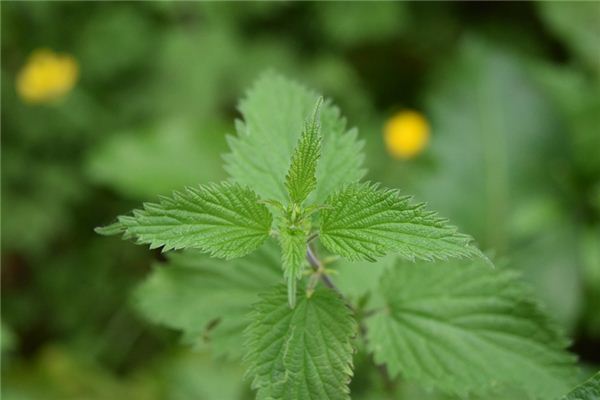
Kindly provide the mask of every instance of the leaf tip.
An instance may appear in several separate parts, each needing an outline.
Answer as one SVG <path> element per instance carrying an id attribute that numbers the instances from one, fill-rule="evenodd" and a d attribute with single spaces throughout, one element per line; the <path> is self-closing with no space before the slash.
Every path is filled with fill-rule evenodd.
<path id="1" fill-rule="evenodd" d="M 98 234 L 105 236 L 110 236 L 119 234 L 125 232 L 126 228 L 121 222 L 115 222 L 115 223 L 108 225 L 94 228 L 94 231 Z"/>

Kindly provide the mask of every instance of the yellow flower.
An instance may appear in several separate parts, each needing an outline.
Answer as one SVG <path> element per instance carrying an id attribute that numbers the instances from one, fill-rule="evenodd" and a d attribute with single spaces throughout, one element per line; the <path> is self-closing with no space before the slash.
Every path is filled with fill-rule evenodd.
<path id="1" fill-rule="evenodd" d="M 64 96 L 73 88 L 78 77 L 78 65 L 76 60 L 72 56 L 64 54 L 59 54 L 47 49 L 38 49 L 31 54 L 27 62 L 18 73 L 16 84 L 17 93 L 25 102 L 32 103 L 44 103 L 51 102 Z"/>
<path id="2" fill-rule="evenodd" d="M 386 122 L 384 129 L 384 138 L 387 150 L 393 157 L 401 159 L 409 159 L 421 153 L 428 144 L 430 132 L 429 124 L 423 115 L 415 111 L 408 110 L 397 113 Z"/>

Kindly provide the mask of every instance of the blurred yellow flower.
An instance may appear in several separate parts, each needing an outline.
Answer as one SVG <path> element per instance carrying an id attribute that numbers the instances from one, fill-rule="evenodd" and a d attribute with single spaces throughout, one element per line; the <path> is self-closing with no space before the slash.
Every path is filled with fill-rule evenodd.
<path id="1" fill-rule="evenodd" d="M 71 55 L 63 54 L 58 54 L 48 49 L 38 49 L 31 54 L 27 62 L 18 73 L 16 84 L 17 91 L 19 95 L 25 102 L 32 103 L 46 103 L 61 98 L 73 88 L 77 80 L 79 70 L 77 62 Z"/>
<path id="2" fill-rule="evenodd" d="M 387 121 L 384 128 L 384 138 L 387 150 L 393 157 L 401 159 L 409 159 L 421 153 L 428 144 L 430 132 L 429 124 L 423 115 L 415 111 L 406 110 L 396 114 Z"/>

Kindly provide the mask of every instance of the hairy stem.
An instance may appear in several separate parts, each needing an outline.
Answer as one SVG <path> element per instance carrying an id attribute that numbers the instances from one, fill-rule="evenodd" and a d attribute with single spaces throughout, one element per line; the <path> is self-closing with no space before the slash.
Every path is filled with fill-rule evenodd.
<path id="1" fill-rule="evenodd" d="M 380 311 L 376 309 L 362 312 L 354 307 L 350 301 L 348 301 L 339 289 L 325 273 L 325 269 L 323 263 L 316 255 L 309 242 L 307 246 L 306 256 L 309 263 L 312 268 L 318 275 L 326 286 L 340 294 L 346 304 L 357 316 L 359 320 L 358 324 L 360 335 L 366 339 L 367 329 L 364 319 Z M 377 365 L 373 359 L 373 363 L 377 368 L 384 382 L 385 389 L 390 393 L 394 393 L 396 388 L 396 384 L 390 377 L 386 367 L 383 365 Z"/>
<path id="2" fill-rule="evenodd" d="M 308 243 L 312 242 L 313 240 L 317 238 L 319 234 L 317 233 L 319 232 L 315 232 L 313 233 L 308 237 L 307 242 Z"/>
<path id="3" fill-rule="evenodd" d="M 320 275 L 321 279 L 326 286 L 332 289 L 341 294 L 341 292 L 331 280 L 324 272 L 324 267 L 322 262 L 318 258 L 315 254 L 310 245 L 307 245 L 307 252 L 306 256 L 309 263 L 315 272 L 316 272 Z"/>

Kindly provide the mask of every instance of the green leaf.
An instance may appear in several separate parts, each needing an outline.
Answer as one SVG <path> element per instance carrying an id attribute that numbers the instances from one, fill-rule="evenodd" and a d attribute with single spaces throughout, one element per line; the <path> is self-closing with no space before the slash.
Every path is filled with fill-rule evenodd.
<path id="1" fill-rule="evenodd" d="M 194 188 L 190 187 L 181 192 L 174 192 L 171 197 L 161 197 L 160 203 L 144 203 L 144 210 L 134 210 L 132 216 L 121 216 L 118 220 L 125 237 L 135 237 L 140 244 L 150 244 L 150 248 L 157 248 L 163 246 L 163 251 L 185 248 L 197 248 L 216 257 L 228 259 L 243 256 L 257 249 L 269 235 L 272 222 L 272 217 L 265 205 L 258 203 L 258 198 L 252 190 L 235 184 L 223 183 L 201 186 Z M 119 230 L 117 226 L 112 225 L 100 230 L 101 233 L 113 233 Z"/>
<path id="2" fill-rule="evenodd" d="M 446 220 L 439 217 L 433 212 L 426 210 L 423 204 L 411 204 L 409 196 L 400 196 L 396 190 L 380 189 L 375 183 L 350 184 L 331 195 L 325 204 L 332 206 L 321 211 L 320 240 L 328 250 L 352 260 L 366 259 L 371 260 L 391 252 L 395 253 L 406 259 L 423 259 L 428 260 L 472 256 L 480 254 L 479 250 L 470 244 L 471 238 L 457 232 L 456 228 L 448 224 Z"/>
<path id="3" fill-rule="evenodd" d="M 104 236 L 110 236 L 124 233 L 125 232 L 125 228 L 120 222 L 116 222 L 109 225 L 100 227 L 97 227 L 93 230 L 97 233 Z"/>
<path id="4" fill-rule="evenodd" d="M 249 365 L 248 374 L 253 377 L 253 388 L 257 389 L 257 399 L 349 399 L 348 383 L 352 374 L 352 353 L 351 338 L 356 334 L 356 324 L 351 315 L 350 311 L 337 294 L 330 290 L 322 288 L 317 289 L 311 297 L 301 296 L 295 309 L 288 308 L 285 287 L 280 287 L 263 296 L 251 315 L 252 322 L 245 332 L 246 361 Z"/>
<path id="5" fill-rule="evenodd" d="M 420 265 L 399 263 L 382 277 L 380 287 L 385 303 L 384 309 L 367 321 L 369 347 L 378 363 L 384 363 L 392 377 L 401 372 L 404 377 L 463 397 L 471 393 L 484 393 L 498 387 L 517 387 L 527 391 L 533 397 L 545 399 L 557 396 L 567 391 L 575 374 L 574 358 L 565 351 L 566 341 L 536 303 L 531 300 L 531 294 L 522 287 L 514 273 L 487 268 L 479 263 L 464 264 L 455 262 L 442 265 L 427 263 Z"/>
<path id="6" fill-rule="evenodd" d="M 200 127 L 178 121 L 170 121 L 148 129 L 130 132 L 126 131 L 115 133 L 101 144 L 92 148 L 86 163 L 86 173 L 95 182 L 105 185 L 130 198 L 141 199 L 150 198 L 157 195 L 169 193 L 173 190 L 203 182 L 219 181 L 226 177 L 221 167 L 221 154 L 225 151 L 226 144 L 222 133 L 224 128 L 216 124 L 205 124 Z"/>
<path id="7" fill-rule="evenodd" d="M 288 198 L 284 182 L 287 168 L 295 146 L 302 132 L 306 116 L 310 114 L 319 95 L 294 82 L 272 73 L 267 73 L 260 78 L 241 103 L 239 107 L 244 119 L 236 124 L 237 136 L 228 137 L 231 153 L 225 156 L 226 169 L 235 181 L 253 187 L 262 198 L 286 202 Z M 323 140 L 320 162 L 317 171 L 317 185 L 314 195 L 315 202 L 322 202 L 332 190 L 343 184 L 357 181 L 364 175 L 362 147 L 362 142 L 358 141 L 356 130 L 346 131 L 346 121 L 340 116 L 339 109 L 326 100 L 320 110 L 321 133 Z"/>
<path id="8" fill-rule="evenodd" d="M 560 399 L 562 400 L 596 400 L 600 398 L 600 372 L 598 372 L 585 382 L 577 387 L 567 394 Z"/>
<path id="9" fill-rule="evenodd" d="M 281 282 L 280 254 L 274 242 L 269 243 L 247 257 L 228 261 L 211 258 L 193 250 L 170 254 L 167 265 L 156 264 L 148 278 L 135 290 L 133 300 L 136 307 L 149 320 L 184 332 L 186 341 L 201 345 L 207 340 L 207 344 L 218 354 L 225 354 L 232 357 L 242 357 L 242 333 L 247 324 L 246 317 L 251 310 L 252 304 L 259 300 L 258 294 L 266 287 Z"/>
<path id="10" fill-rule="evenodd" d="M 316 175 L 317 163 L 320 156 L 321 144 L 322 139 L 320 134 L 319 113 L 319 108 L 323 99 L 321 97 L 318 101 L 313 114 L 312 120 L 306 122 L 304 129 L 292 156 L 291 163 L 286 179 L 285 183 L 291 202 L 301 205 L 311 192 L 316 188 L 317 182 Z"/>
<path id="11" fill-rule="evenodd" d="M 282 264 L 284 271 L 284 276 L 287 282 L 288 290 L 288 301 L 291 308 L 295 307 L 297 282 L 302 276 L 306 258 L 307 244 L 307 235 L 305 231 L 301 229 L 292 229 L 286 226 L 282 226 L 279 233 L 279 241 L 282 252 Z"/>

